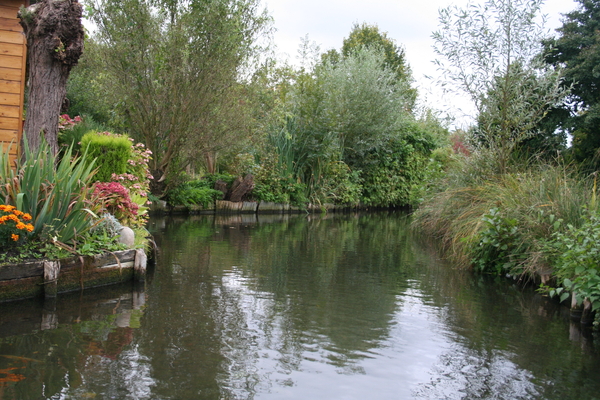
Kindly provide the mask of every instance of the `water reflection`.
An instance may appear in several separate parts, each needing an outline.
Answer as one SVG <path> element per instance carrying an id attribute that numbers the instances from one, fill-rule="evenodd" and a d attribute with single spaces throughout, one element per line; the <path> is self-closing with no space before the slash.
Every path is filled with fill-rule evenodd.
<path id="1" fill-rule="evenodd" d="M 53 305 L 24 302 L 0 305 L 0 399 L 54 398 L 59 399 L 103 398 L 132 399 L 493 399 L 593 399 L 600 390 L 600 360 L 593 337 L 570 324 L 563 310 L 531 290 L 451 268 L 409 234 L 407 216 L 392 213 L 367 215 L 287 216 L 252 216 L 169 218 L 152 220 L 152 230 L 160 249 L 157 265 L 145 288 L 100 289 L 101 297 L 73 297 Z"/>
<path id="2" fill-rule="evenodd" d="M 121 285 L 86 291 L 85 295 L 79 294 L 62 295 L 58 299 L 44 302 L 36 300 L 0 304 L 0 399 L 79 398 L 96 397 L 99 393 L 122 398 L 131 392 L 142 393 L 136 387 L 136 382 L 147 381 L 146 387 L 153 385 L 151 375 L 135 367 L 142 364 L 126 361 L 142 358 L 131 346 L 135 329 L 139 328 L 145 301 L 144 289 Z M 116 361 L 120 364 L 127 363 L 128 373 L 112 368 Z"/>

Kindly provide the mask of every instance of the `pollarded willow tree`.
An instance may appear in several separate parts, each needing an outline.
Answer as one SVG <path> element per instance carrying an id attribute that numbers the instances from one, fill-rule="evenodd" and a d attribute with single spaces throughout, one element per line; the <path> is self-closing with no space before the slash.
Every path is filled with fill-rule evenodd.
<path id="1" fill-rule="evenodd" d="M 442 59 L 436 61 L 438 68 L 443 74 L 444 85 L 449 84 L 449 89 L 468 95 L 478 111 L 476 131 L 478 144 L 492 151 L 500 173 L 506 173 L 510 157 L 519 144 L 539 133 L 538 125 L 550 108 L 559 104 L 569 91 L 561 85 L 561 70 L 544 63 L 542 58 L 543 20 L 539 15 L 543 0 L 489 0 L 482 4 L 469 4 L 464 10 L 455 6 L 440 10 L 440 30 L 434 33 L 435 51 Z"/>
<path id="2" fill-rule="evenodd" d="M 24 135 L 31 149 L 35 151 L 40 145 L 43 135 L 55 155 L 58 151 L 58 132 L 59 116 L 66 94 L 67 81 L 71 70 L 77 63 L 83 52 L 84 42 L 84 32 L 82 24 L 82 5 L 75 0 L 42 0 L 26 8 L 22 8 L 19 12 L 20 21 L 27 39 L 28 49 L 28 96 L 27 115 L 24 127 Z"/>
<path id="3" fill-rule="evenodd" d="M 250 59 L 260 51 L 256 41 L 268 31 L 270 19 L 260 9 L 258 0 L 93 0 L 91 17 L 99 28 L 95 38 L 98 57 L 95 61 L 101 68 L 103 87 L 113 101 L 132 135 L 147 144 L 154 154 L 151 170 L 155 180 L 151 186 L 153 193 L 160 195 L 164 188 L 161 183 L 168 177 L 178 173 L 188 165 L 199 165 L 199 160 L 207 159 L 209 170 L 216 151 L 241 141 L 250 135 L 251 119 L 242 78 Z"/>

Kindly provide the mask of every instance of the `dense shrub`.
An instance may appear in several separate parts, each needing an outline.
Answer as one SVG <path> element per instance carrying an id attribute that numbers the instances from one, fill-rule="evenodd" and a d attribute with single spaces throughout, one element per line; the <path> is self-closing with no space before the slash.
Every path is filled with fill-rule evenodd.
<path id="1" fill-rule="evenodd" d="M 353 171 L 342 161 L 329 163 L 325 169 L 321 180 L 314 193 L 315 197 L 317 201 L 350 206 L 356 206 L 360 201 L 360 197 L 363 190 L 362 181 L 360 177 L 360 171 Z"/>
<path id="2" fill-rule="evenodd" d="M 222 192 L 213 189 L 214 183 L 212 179 L 203 179 L 199 180 L 193 180 L 184 182 L 172 189 L 167 194 L 166 199 L 169 204 L 173 206 L 184 205 L 182 206 L 199 205 L 207 207 L 215 202 L 215 200 L 222 198 L 223 194 Z M 214 178 L 217 176 L 213 176 L 210 178 Z"/>
<path id="3" fill-rule="evenodd" d="M 519 274 L 518 268 L 522 251 L 522 247 L 523 243 L 518 232 L 518 221 L 513 218 L 509 218 L 502 216 L 498 208 L 493 208 L 481 218 L 482 230 L 476 235 L 477 237 L 470 249 L 470 254 L 472 258 L 472 262 L 476 269 L 482 272 L 493 272 L 498 274 L 507 273 L 515 275 Z"/>
<path id="4" fill-rule="evenodd" d="M 72 146 L 73 152 L 76 153 L 80 152 L 81 146 L 81 140 L 84 135 L 92 131 L 97 132 L 101 132 L 106 131 L 105 126 L 96 122 L 92 118 L 87 116 L 83 117 L 78 116 L 71 118 L 66 114 L 60 115 L 59 124 L 58 141 L 59 145 L 63 151 Z"/>
<path id="5" fill-rule="evenodd" d="M 254 171 L 255 187 L 252 192 L 252 196 L 254 200 L 281 203 L 289 203 L 301 207 L 305 207 L 308 202 L 306 194 L 306 185 L 302 183 L 290 173 L 287 173 L 283 168 L 283 164 L 279 163 L 276 155 L 272 154 L 267 154 L 261 159 L 261 163 Z"/>
<path id="6" fill-rule="evenodd" d="M 216 181 L 221 181 L 226 183 L 229 188 L 234 181 L 236 176 L 230 174 L 216 173 L 214 174 L 209 174 L 203 177 L 198 183 L 198 185 L 202 185 L 202 187 L 211 188 L 211 189 L 215 188 Z M 186 179 L 189 180 L 194 180 L 192 179 Z"/>
<path id="7" fill-rule="evenodd" d="M 425 177 L 426 168 L 429 158 L 412 144 L 403 139 L 391 139 L 385 148 L 375 151 L 369 152 L 361 164 L 362 168 L 363 190 L 361 200 L 364 204 L 381 207 L 410 205 L 415 202 L 413 192 L 419 188 Z"/>
<path id="8" fill-rule="evenodd" d="M 97 181 L 104 182 L 110 182 L 113 174 L 123 174 L 127 172 L 127 165 L 128 161 L 131 157 L 131 149 L 132 145 L 129 139 L 126 135 L 114 135 L 107 132 L 98 133 L 94 132 L 89 132 L 82 137 L 81 142 L 81 148 L 87 150 L 89 158 L 96 158 L 96 164 L 98 168 L 95 177 Z"/>

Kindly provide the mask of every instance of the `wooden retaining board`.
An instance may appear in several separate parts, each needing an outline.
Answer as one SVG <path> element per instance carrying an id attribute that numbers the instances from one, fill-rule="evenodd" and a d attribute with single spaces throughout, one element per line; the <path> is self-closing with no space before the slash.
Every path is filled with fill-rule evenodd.
<path id="1" fill-rule="evenodd" d="M 57 292 L 62 293 L 123 282 L 132 281 L 134 274 L 134 265 L 136 250 L 126 250 L 94 256 L 74 257 L 60 260 L 61 266 L 57 281 Z M 14 300 L 42 296 L 44 292 L 44 260 L 37 260 L 28 262 L 0 266 L 0 301 Z"/>

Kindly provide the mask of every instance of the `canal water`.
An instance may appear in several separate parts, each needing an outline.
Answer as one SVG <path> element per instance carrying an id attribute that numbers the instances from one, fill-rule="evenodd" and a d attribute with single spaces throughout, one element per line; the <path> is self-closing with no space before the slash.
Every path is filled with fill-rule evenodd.
<path id="1" fill-rule="evenodd" d="M 410 233 L 408 216 L 398 213 L 313 216 L 204 216 L 152 219 L 150 226 L 160 252 L 145 284 L 116 286 L 61 296 L 54 302 L 32 300 L 0 304 L 0 400 L 18 399 L 382 399 L 600 399 L 600 353 L 594 335 L 570 321 L 567 311 L 530 289 L 524 289 L 508 281 L 470 274 L 442 261 L 417 233 Z"/>

